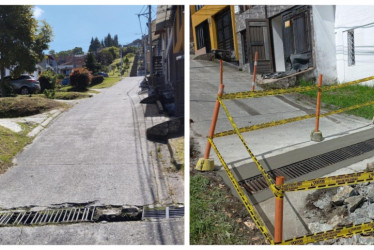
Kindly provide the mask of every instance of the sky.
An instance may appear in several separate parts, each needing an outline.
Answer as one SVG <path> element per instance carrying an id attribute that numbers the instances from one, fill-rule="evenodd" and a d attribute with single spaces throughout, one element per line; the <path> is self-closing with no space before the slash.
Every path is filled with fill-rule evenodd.
<path id="1" fill-rule="evenodd" d="M 87 52 L 90 44 L 91 38 L 97 36 L 100 41 L 110 33 L 112 37 L 117 34 L 118 38 L 120 44 L 127 44 L 137 39 L 141 38 L 142 34 L 148 32 L 146 24 L 148 21 L 148 15 L 140 17 L 142 32 L 140 27 L 138 13 L 148 13 L 148 6 L 134 5 L 44 5 L 34 5 L 34 17 L 40 21 L 45 20 L 52 28 L 54 35 L 53 41 L 49 45 L 48 51 L 53 49 L 56 52 L 73 49 L 75 47 L 82 47 L 83 51 Z M 157 6 L 153 4 L 152 9 L 152 21 L 156 15 Z"/>

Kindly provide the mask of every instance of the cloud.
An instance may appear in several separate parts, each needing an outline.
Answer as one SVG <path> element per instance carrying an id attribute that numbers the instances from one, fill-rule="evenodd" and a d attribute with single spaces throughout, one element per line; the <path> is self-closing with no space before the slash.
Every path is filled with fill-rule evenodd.
<path id="1" fill-rule="evenodd" d="M 44 12 L 44 10 L 43 10 L 39 7 L 35 6 L 37 7 L 34 7 L 33 12 L 33 16 L 38 19 Z"/>

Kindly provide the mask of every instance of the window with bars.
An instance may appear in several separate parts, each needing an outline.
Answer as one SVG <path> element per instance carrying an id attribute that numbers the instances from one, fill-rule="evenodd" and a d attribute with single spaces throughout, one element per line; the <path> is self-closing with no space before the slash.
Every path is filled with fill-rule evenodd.
<path id="1" fill-rule="evenodd" d="M 352 66 L 355 65 L 355 53 L 354 36 L 354 29 L 347 31 L 347 35 L 348 51 L 348 66 Z"/>

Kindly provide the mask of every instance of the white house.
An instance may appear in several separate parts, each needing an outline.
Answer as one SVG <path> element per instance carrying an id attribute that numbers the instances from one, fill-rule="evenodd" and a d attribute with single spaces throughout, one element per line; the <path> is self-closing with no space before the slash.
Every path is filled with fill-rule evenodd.
<path id="1" fill-rule="evenodd" d="M 337 63 L 337 74 L 338 82 L 345 82 L 360 79 L 374 75 L 374 5 L 367 6 L 361 5 L 354 6 L 342 5 L 336 5 L 335 22 L 336 57 Z"/>

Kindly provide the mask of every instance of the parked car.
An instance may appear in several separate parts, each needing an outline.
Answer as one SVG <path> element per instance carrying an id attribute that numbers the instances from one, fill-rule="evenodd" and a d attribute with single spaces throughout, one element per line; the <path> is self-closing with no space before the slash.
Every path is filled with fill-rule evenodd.
<path id="1" fill-rule="evenodd" d="M 69 77 L 68 77 L 64 79 L 63 79 L 61 83 L 63 86 L 70 84 L 69 83 Z"/>
<path id="2" fill-rule="evenodd" d="M 105 77 L 109 77 L 107 73 L 105 72 L 100 72 L 96 75 L 100 75 Z"/>
<path id="3" fill-rule="evenodd" d="M 11 86 L 13 87 L 14 91 L 23 95 L 25 95 L 41 91 L 40 82 L 31 75 L 24 74 L 17 78 L 12 78 L 9 76 L 5 77 L 5 79 L 10 80 Z"/>

